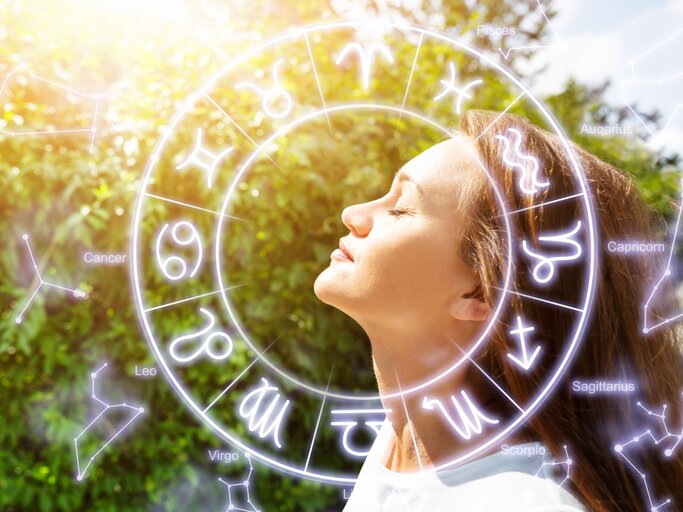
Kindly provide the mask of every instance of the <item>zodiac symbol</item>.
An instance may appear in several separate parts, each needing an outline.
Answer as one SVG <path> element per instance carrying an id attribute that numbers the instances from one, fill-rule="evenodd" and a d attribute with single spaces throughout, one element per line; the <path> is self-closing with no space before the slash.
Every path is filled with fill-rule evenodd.
<path id="1" fill-rule="evenodd" d="M 349 437 L 353 429 L 358 426 L 359 422 L 352 420 L 347 420 L 343 421 L 334 421 L 330 422 L 330 426 L 338 426 L 345 427 L 343 432 L 342 443 L 345 449 L 350 455 L 358 457 L 365 457 L 370 453 L 370 448 L 364 450 L 355 448 L 351 445 Z M 351 415 L 356 417 L 362 414 L 381 414 L 385 415 L 391 410 L 387 409 L 359 409 L 357 410 L 332 410 L 331 413 L 334 416 Z M 381 426 L 385 420 L 366 420 L 365 425 L 371 428 L 378 436 Z"/>
<path id="2" fill-rule="evenodd" d="M 570 232 L 562 234 L 549 236 L 539 236 L 540 241 L 563 244 L 572 246 L 575 250 L 572 254 L 561 256 L 548 257 L 537 253 L 528 248 L 526 239 L 522 243 L 522 248 L 527 255 L 539 261 L 534 267 L 533 274 L 534 279 L 540 284 L 548 283 L 554 277 L 555 267 L 554 263 L 560 261 L 570 261 L 578 259 L 582 253 L 582 248 L 580 244 L 571 238 L 581 229 L 582 222 L 579 220 L 576 225 Z"/>
<path id="3" fill-rule="evenodd" d="M 280 427 L 287 409 L 291 400 L 286 400 L 280 407 L 279 411 L 275 417 L 271 418 L 278 406 L 280 395 L 278 388 L 270 385 L 266 378 L 261 377 L 262 386 L 252 391 L 244 397 L 240 405 L 239 414 L 245 419 L 249 418 L 248 429 L 252 432 L 258 430 L 258 435 L 262 439 L 272 434 L 274 443 L 278 449 L 282 447 L 279 437 Z M 267 394 L 274 392 L 277 393 L 271 399 L 270 403 L 265 410 L 261 410 L 261 405 Z"/>
<path id="4" fill-rule="evenodd" d="M 336 60 L 336 65 L 339 65 L 351 51 L 355 50 L 357 52 L 361 67 L 361 78 L 364 89 L 369 89 L 371 67 L 374 59 L 374 54 L 377 52 L 383 55 L 388 62 L 393 64 L 394 60 L 390 50 L 385 44 L 377 42 L 373 43 L 367 51 L 358 42 L 354 42 L 347 45 L 341 52 Z"/>
<path id="5" fill-rule="evenodd" d="M 540 346 L 536 346 L 530 357 L 528 354 L 525 334 L 534 331 L 534 327 L 530 325 L 525 327 L 521 318 L 518 314 L 517 319 L 517 328 L 509 331 L 510 335 L 519 335 L 519 341 L 522 354 L 521 359 L 508 352 L 507 357 L 525 370 L 528 371 L 539 353 L 541 348 Z"/>
<path id="6" fill-rule="evenodd" d="M 212 188 L 213 177 L 216 169 L 220 161 L 231 152 L 232 152 L 234 148 L 230 147 L 224 150 L 217 155 L 201 147 L 202 135 L 202 131 L 200 127 L 197 131 L 197 141 L 194 149 L 184 162 L 176 166 L 176 170 L 182 170 L 184 169 L 193 163 L 207 172 L 207 184 L 208 188 Z"/>
<path id="7" fill-rule="evenodd" d="M 278 74 L 278 68 L 285 61 L 281 57 L 275 64 L 273 68 L 273 81 L 274 85 L 271 89 L 265 90 L 253 83 L 249 82 L 243 82 L 236 84 L 235 88 L 238 89 L 246 87 L 250 87 L 262 96 L 262 108 L 267 115 L 273 118 L 278 119 L 286 116 L 290 113 L 292 106 L 292 98 L 280 85 Z"/>
<path id="8" fill-rule="evenodd" d="M 519 169 L 521 173 L 519 180 L 519 186 L 522 192 L 530 195 L 534 194 L 538 191 L 537 187 L 544 188 L 549 187 L 549 182 L 543 181 L 539 181 L 538 177 L 539 165 L 538 160 L 532 156 L 522 154 L 520 150 L 522 135 L 517 129 L 509 128 L 507 132 L 512 132 L 516 137 L 514 144 L 514 152 L 516 157 L 520 160 L 524 160 L 530 162 L 531 168 L 519 162 L 512 161 L 509 157 L 510 147 L 510 141 L 504 136 L 500 135 L 496 135 L 496 139 L 503 141 L 504 145 L 503 158 L 503 162 L 513 168 Z"/>
<path id="9" fill-rule="evenodd" d="M 169 351 L 172 357 L 177 361 L 181 363 L 186 363 L 198 358 L 204 351 L 212 360 L 223 360 L 231 355 L 233 348 L 233 342 L 229 335 L 220 331 L 213 332 L 204 338 L 204 340 L 195 351 L 188 355 L 184 355 L 178 352 L 180 348 L 179 345 L 185 345 L 188 340 L 200 339 L 212 329 L 215 324 L 215 317 L 211 312 L 201 307 L 200 312 L 208 318 L 209 324 L 200 331 L 186 335 L 181 336 L 172 341 L 170 345 Z M 223 350 L 218 351 L 214 351 L 213 346 L 216 343 L 223 346 Z M 189 344 L 195 343 L 192 340 Z"/>
<path id="10" fill-rule="evenodd" d="M 202 261 L 203 255 L 203 250 L 199 234 L 194 226 L 189 221 L 180 221 L 175 224 L 171 230 L 171 235 L 174 242 L 180 246 L 184 247 L 189 245 L 195 243 L 197 248 L 197 257 L 195 265 L 191 272 L 189 273 L 189 277 L 194 277 L 198 270 Z M 161 249 L 162 241 L 169 224 L 165 224 L 157 237 L 156 248 L 156 258 L 162 272 L 167 278 L 173 281 L 179 280 L 187 277 L 188 266 L 184 259 L 179 256 L 171 256 L 162 261 Z M 189 236 L 185 237 L 181 236 L 184 229 L 189 230 Z M 174 269 L 175 265 L 180 268 Z"/>
<path id="11" fill-rule="evenodd" d="M 468 440 L 472 438 L 472 433 L 481 434 L 483 427 L 481 421 L 491 424 L 498 424 L 500 420 L 490 418 L 485 415 L 477 408 L 464 390 L 461 390 L 461 394 L 471 416 L 469 416 L 455 396 L 451 394 L 451 400 L 462 422 L 462 426 L 458 425 L 444 406 L 439 399 L 429 399 L 424 396 L 423 403 L 423 409 L 432 410 L 437 407 L 454 431 L 464 439 Z"/>
<path id="12" fill-rule="evenodd" d="M 461 89 L 455 88 L 455 80 L 456 76 L 454 64 L 449 61 L 450 74 L 450 78 L 448 82 L 442 79 L 440 83 L 444 86 L 444 90 L 432 99 L 435 101 L 439 101 L 451 92 L 459 93 L 456 102 L 456 113 L 461 114 L 462 98 L 472 99 L 472 96 L 466 92 L 471 88 L 484 82 L 480 79 L 471 81 Z"/>

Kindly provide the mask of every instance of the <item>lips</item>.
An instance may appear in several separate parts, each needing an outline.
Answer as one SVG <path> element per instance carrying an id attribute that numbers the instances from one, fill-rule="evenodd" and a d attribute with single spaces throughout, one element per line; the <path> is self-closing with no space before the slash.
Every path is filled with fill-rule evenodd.
<path id="1" fill-rule="evenodd" d="M 352 255 L 348 249 L 346 247 L 341 239 L 340 238 L 339 245 L 339 250 L 343 255 L 345 257 L 351 261 L 355 261 Z"/>

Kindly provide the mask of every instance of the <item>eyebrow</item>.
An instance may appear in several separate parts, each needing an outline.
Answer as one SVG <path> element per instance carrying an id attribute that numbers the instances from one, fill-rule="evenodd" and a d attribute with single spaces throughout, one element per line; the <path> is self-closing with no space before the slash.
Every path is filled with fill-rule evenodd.
<path id="1" fill-rule="evenodd" d="M 398 176 L 398 182 L 405 181 L 409 181 L 415 186 L 419 193 L 424 194 L 424 192 L 420 184 L 415 181 L 412 177 L 406 174 L 403 170 L 405 166 L 402 166 L 394 175 L 393 181 L 395 181 Z"/>

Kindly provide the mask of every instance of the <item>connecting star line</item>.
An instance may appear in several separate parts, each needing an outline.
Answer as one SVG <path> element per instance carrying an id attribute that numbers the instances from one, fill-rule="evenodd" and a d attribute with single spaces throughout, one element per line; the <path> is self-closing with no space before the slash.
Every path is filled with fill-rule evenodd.
<path id="1" fill-rule="evenodd" d="M 565 466 L 565 475 L 563 481 L 558 485 L 563 486 L 565 482 L 571 478 L 571 466 L 573 465 L 573 461 L 569 455 L 568 449 L 566 445 L 563 446 L 566 458 L 561 461 L 548 462 L 544 462 L 538 470 L 536 474 L 537 477 L 544 468 L 549 466 L 554 467 L 558 467 Z"/>
<path id="2" fill-rule="evenodd" d="M 648 503 L 648 511 L 653 512 L 657 512 L 664 507 L 672 503 L 672 500 L 667 498 L 656 505 L 653 495 L 653 490 L 650 485 L 647 474 L 639 466 L 637 462 L 628 457 L 626 450 L 630 445 L 639 444 L 642 439 L 650 440 L 653 444 L 656 447 L 663 443 L 668 442 L 669 446 L 663 450 L 664 457 L 671 458 L 683 438 L 683 425 L 679 434 L 672 432 L 666 415 L 667 411 L 667 404 L 662 405 L 661 413 L 658 414 L 643 406 L 641 402 L 637 402 L 637 406 L 641 408 L 650 417 L 654 416 L 659 419 L 663 432 L 662 437 L 658 437 L 649 429 L 632 437 L 629 441 L 615 445 L 614 450 L 638 475 L 642 480 Z"/>
<path id="3" fill-rule="evenodd" d="M 679 235 L 678 234 L 681 222 L 681 218 L 683 211 L 683 203 L 682 203 L 679 209 L 672 235 L 667 261 L 666 268 L 654 286 L 643 307 L 643 333 L 647 334 L 658 328 L 673 322 L 679 321 L 683 316 L 683 312 L 679 312 L 672 316 L 655 323 L 650 321 L 650 305 L 657 295 L 659 289 L 663 282 L 668 279 L 672 279 L 672 263 Z M 683 179 L 680 184 L 681 192 L 681 200 L 683 201 Z"/>
<path id="4" fill-rule="evenodd" d="M 228 495 L 229 503 L 226 512 L 261 512 L 253 502 L 251 498 L 250 491 L 252 481 L 253 467 L 249 453 L 244 455 L 249 464 L 249 469 L 245 480 L 235 483 L 231 483 L 219 478 L 217 479 L 226 486 L 228 490 Z M 246 500 L 245 504 L 241 503 L 236 506 L 233 494 L 233 487 L 243 487 L 245 492 Z"/>
<path id="5" fill-rule="evenodd" d="M 104 409 L 92 419 L 88 425 L 74 438 L 74 442 L 77 470 L 76 479 L 81 482 L 85 476 L 88 469 L 95 460 L 102 452 L 106 448 L 139 416 L 144 413 L 144 408 L 130 405 L 125 403 L 113 404 L 109 404 L 96 396 L 96 380 L 100 371 L 107 367 L 107 363 L 104 363 L 101 367 L 90 375 L 91 379 L 91 398 L 104 406 Z M 112 411 L 118 409 L 127 409 L 132 411 L 133 415 L 129 420 L 116 430 L 114 434 L 90 457 L 85 465 L 81 468 L 81 459 L 79 451 L 79 440 L 104 417 Z"/>
<path id="6" fill-rule="evenodd" d="M 28 234 L 24 234 L 22 238 L 25 242 L 33 267 L 39 282 L 29 299 L 19 314 L 15 319 L 15 323 L 19 324 L 23 321 L 23 317 L 32 302 L 43 286 L 58 289 L 72 293 L 75 298 L 84 298 L 87 296 L 86 292 L 78 289 L 74 289 L 66 287 L 44 280 L 37 264 L 30 246 Z"/>

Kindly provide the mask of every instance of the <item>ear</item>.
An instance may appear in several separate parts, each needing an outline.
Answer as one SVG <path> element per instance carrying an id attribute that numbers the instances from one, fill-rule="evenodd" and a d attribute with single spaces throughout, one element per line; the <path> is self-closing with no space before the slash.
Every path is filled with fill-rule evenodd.
<path id="1" fill-rule="evenodd" d="M 477 284 L 476 288 L 472 291 L 455 297 L 450 304 L 449 311 L 450 315 L 456 319 L 466 321 L 474 321 L 481 322 L 486 320 L 489 316 L 491 312 L 489 305 L 485 302 L 482 290 L 481 285 Z"/>

